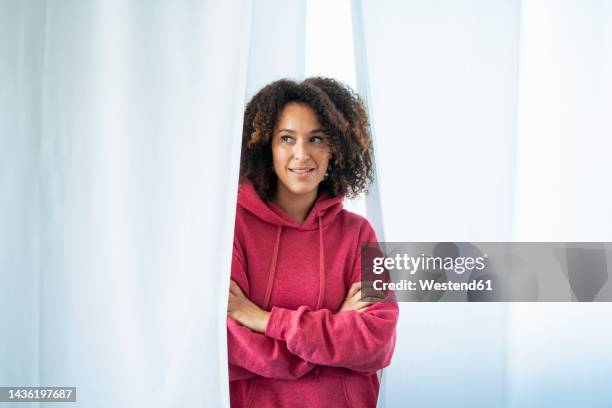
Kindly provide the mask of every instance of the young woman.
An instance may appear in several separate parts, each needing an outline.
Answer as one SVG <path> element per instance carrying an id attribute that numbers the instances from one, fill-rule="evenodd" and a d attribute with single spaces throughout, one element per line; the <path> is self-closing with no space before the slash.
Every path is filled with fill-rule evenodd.
<path id="1" fill-rule="evenodd" d="M 240 177 L 228 310 L 228 345 L 231 407 L 375 407 L 379 388 L 377 371 L 389 364 L 395 344 L 395 329 L 399 309 L 394 301 L 362 302 L 360 244 L 376 241 L 375 233 L 366 219 L 342 209 L 342 198 L 363 192 L 372 178 L 371 142 L 366 111 L 359 98 L 339 82 L 323 78 L 311 78 L 301 82 L 281 80 L 264 87 L 249 103 L 245 109 Z"/>

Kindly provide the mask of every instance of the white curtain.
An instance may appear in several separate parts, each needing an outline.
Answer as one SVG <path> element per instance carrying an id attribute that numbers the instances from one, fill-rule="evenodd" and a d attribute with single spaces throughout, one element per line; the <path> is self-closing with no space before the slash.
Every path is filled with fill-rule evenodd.
<path id="1" fill-rule="evenodd" d="M 89 407 L 228 407 L 225 317 L 243 111 L 246 86 L 251 6 L 250 1 L 47 1 L 3 0 L 0 4 L 0 197 L 0 321 L 0 384 L 4 386 L 76 386 L 78 406 Z"/>
<path id="2" fill-rule="evenodd" d="M 448 241 L 509 240 L 512 220 L 513 166 L 518 60 L 519 5 L 504 1 L 445 1 L 427 2 L 415 1 L 372 1 L 354 2 L 354 25 L 356 33 L 358 82 L 361 93 L 367 96 L 374 135 L 380 208 L 386 241 Z M 382 406 L 452 406 L 459 401 L 468 401 L 473 406 L 502 406 L 505 399 L 506 307 L 500 304 L 423 303 L 400 305 L 397 345 L 392 365 L 384 372 Z"/>
<path id="3" fill-rule="evenodd" d="M 612 5 L 609 1 L 495 0 L 448 0 L 426 1 L 353 0 L 358 88 L 367 98 L 373 126 L 377 164 L 380 208 L 386 241 L 539 241 L 612 241 L 612 194 L 607 180 L 612 173 L 611 110 Z M 394 362 L 384 373 L 383 406 L 453 406 L 467 402 L 472 406 L 606 406 L 612 397 L 609 385 L 612 380 L 612 331 L 608 322 L 612 310 L 609 304 L 402 304 Z"/>
<path id="4" fill-rule="evenodd" d="M 301 79 L 304 75 L 306 1 L 220 1 L 0 0 L 0 321 L 0 385 L 75 385 L 81 407 L 227 406 L 225 317 L 243 105 L 262 85 L 282 77 Z M 386 241 L 571 240 L 610 240 L 612 196 L 607 179 L 612 170 L 611 80 L 612 8 L 607 0 L 568 1 L 440 0 L 352 0 L 358 92 L 367 98 L 373 125 L 378 181 L 367 201 L 368 216 Z M 383 377 L 381 406 L 445 406 L 468 400 L 472 406 L 586 405 L 603 407 L 610 398 L 612 332 L 609 327 L 610 306 L 599 304 L 402 304 L 395 360 Z"/>
<path id="5" fill-rule="evenodd" d="M 612 190 L 609 186 L 612 173 L 612 36 L 612 3 L 608 0 L 539 1 L 523 1 L 521 8 L 520 77 L 517 146 L 514 238 L 521 241 L 612 241 Z M 607 407 L 612 399 L 612 327 L 612 303 L 512 304 L 509 328 L 509 406 L 572 406 Z M 607 288 L 611 287 L 612 277 L 608 277 Z"/>

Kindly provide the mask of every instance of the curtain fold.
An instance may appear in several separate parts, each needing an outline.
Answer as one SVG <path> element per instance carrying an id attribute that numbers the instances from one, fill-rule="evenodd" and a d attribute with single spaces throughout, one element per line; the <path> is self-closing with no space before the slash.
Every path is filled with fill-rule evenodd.
<path id="1" fill-rule="evenodd" d="M 40 97 L 44 41 L 45 9 L 33 7 L 32 2 L 4 1 L 0 4 L 0 137 L 2 147 L 0 151 L 0 320 L 4 322 L 0 337 L 0 384 L 9 385 L 36 384 L 38 379 L 39 341 L 39 243 L 40 215 L 39 168 L 38 151 L 40 128 Z M 23 406 L 35 406 L 26 402 Z"/>
<path id="2" fill-rule="evenodd" d="M 2 315 L 8 323 L 0 339 L 0 382 L 4 385 L 77 386 L 77 402 L 87 407 L 184 406 L 228 406 L 225 318 L 247 68 L 251 11 L 250 2 L 236 1 L 123 2 L 125 1 L 15 1 L 1 2 L 2 133 L 2 227 L 0 231 L 2 276 Z"/>

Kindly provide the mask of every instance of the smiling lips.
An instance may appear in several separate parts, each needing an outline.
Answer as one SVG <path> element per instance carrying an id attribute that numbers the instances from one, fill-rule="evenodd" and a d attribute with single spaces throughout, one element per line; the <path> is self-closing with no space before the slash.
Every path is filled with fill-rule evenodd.
<path id="1" fill-rule="evenodd" d="M 310 173 L 314 172 L 315 168 L 305 167 L 298 167 L 294 168 L 289 168 L 288 170 L 293 174 L 299 177 L 299 178 L 303 178 L 307 177 Z"/>

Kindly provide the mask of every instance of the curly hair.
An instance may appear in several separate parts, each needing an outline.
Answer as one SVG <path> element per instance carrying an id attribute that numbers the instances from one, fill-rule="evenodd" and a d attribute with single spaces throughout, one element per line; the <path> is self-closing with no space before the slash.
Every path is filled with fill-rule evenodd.
<path id="1" fill-rule="evenodd" d="M 326 134 L 331 153 L 329 176 L 319 184 L 319 192 L 326 192 L 331 196 L 344 195 L 348 197 L 354 197 L 363 192 L 367 192 L 368 185 L 373 181 L 372 144 L 367 113 L 361 98 L 347 86 L 333 79 L 318 77 L 313 77 L 300 82 L 284 79 L 273 82 L 264 87 L 250 100 L 245 109 L 243 127 L 240 174 L 240 183 L 249 178 L 262 200 L 269 201 L 276 190 L 277 180 L 273 167 L 271 142 L 273 133 L 279 114 L 288 103 L 294 102 L 304 104 L 312 108 L 316 114 Z"/>

